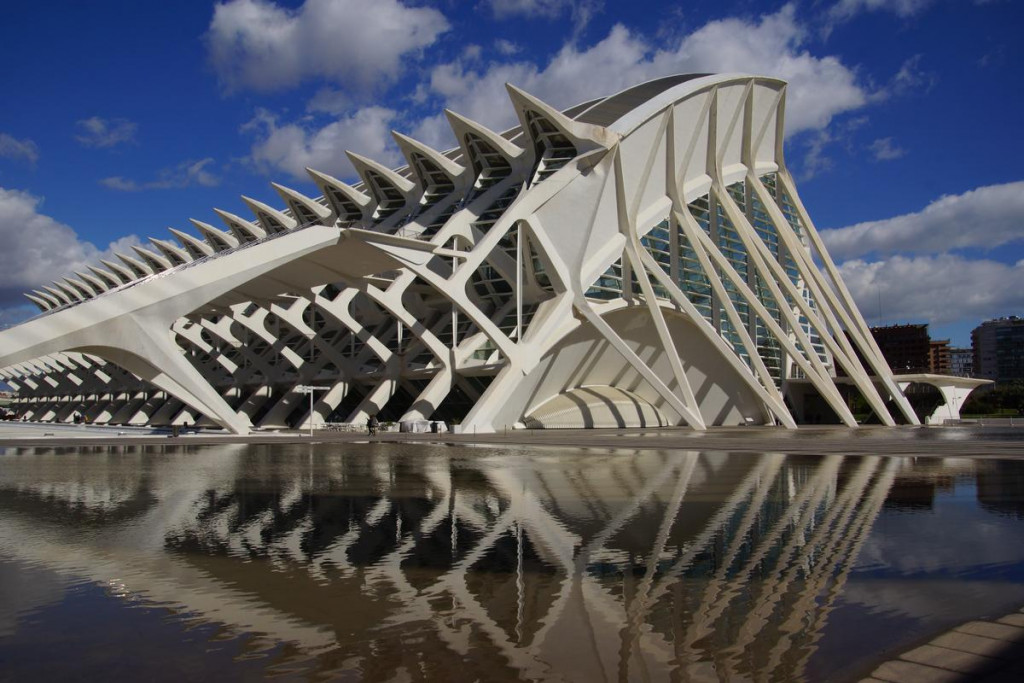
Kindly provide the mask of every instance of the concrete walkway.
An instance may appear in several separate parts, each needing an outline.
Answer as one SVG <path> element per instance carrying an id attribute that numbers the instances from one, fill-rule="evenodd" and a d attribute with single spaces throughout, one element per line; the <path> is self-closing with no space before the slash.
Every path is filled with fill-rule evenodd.
<path id="1" fill-rule="evenodd" d="M 718 451 L 762 453 L 769 452 L 815 455 L 885 455 L 915 457 L 971 457 L 1013 459 L 1024 459 L 1024 427 L 985 427 L 972 425 L 949 427 L 887 427 L 867 426 L 856 429 L 828 426 L 808 426 L 795 430 L 772 427 L 716 427 L 700 433 L 684 427 L 577 430 L 511 430 L 490 434 L 444 434 L 387 432 L 370 437 L 364 433 L 316 431 L 312 439 L 314 443 L 355 443 L 378 442 L 508 446 Z M 192 445 L 235 443 L 309 443 L 311 439 L 306 431 L 257 432 L 241 437 L 217 430 L 201 430 L 172 438 L 167 430 L 150 430 L 142 428 L 59 425 L 39 425 L 0 422 L 0 446 L 72 446 L 79 443 L 125 445 L 154 443 Z"/>
<path id="2" fill-rule="evenodd" d="M 878 666 L 865 681 L 876 683 L 882 681 L 890 683 L 957 683 L 969 681 L 983 683 L 1018 683 L 1024 680 L 1024 609 L 995 620 L 968 622 L 930 641 Z"/>
<path id="3" fill-rule="evenodd" d="M 30 439 L 83 439 L 108 438 L 113 439 L 120 436 L 152 436 L 166 433 L 170 430 L 136 426 L 113 426 L 64 423 L 44 423 L 9 421 L 0 421 L 0 441 Z"/>

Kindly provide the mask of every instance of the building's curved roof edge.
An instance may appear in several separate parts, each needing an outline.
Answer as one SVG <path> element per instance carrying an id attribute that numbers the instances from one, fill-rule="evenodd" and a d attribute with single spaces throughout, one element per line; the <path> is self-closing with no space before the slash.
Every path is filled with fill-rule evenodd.
<path id="1" fill-rule="evenodd" d="M 687 81 L 711 75 L 707 73 L 685 73 L 658 77 L 628 87 L 618 92 L 594 101 L 585 108 L 577 107 L 578 111 L 572 118 L 581 122 L 607 127 L 626 114 L 662 92 Z"/>
<path id="2" fill-rule="evenodd" d="M 621 135 L 627 135 L 652 116 L 675 102 L 681 101 L 712 86 L 751 81 L 780 88 L 785 87 L 787 82 L 779 78 L 740 72 L 700 75 L 681 82 L 662 91 L 634 107 L 606 127 L 610 130 Z M 663 79 L 655 79 L 607 98 L 606 101 L 636 88 L 640 88 Z"/>

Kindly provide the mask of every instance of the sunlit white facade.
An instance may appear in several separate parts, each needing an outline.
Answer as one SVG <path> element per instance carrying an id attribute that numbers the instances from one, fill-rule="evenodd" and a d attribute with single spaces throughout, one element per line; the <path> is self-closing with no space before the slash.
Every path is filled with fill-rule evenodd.
<path id="1" fill-rule="evenodd" d="M 882 424 L 918 423 L 800 201 L 783 156 L 785 82 L 747 75 L 681 75 L 653 81 L 561 112 L 510 85 L 508 93 L 521 125 L 500 135 L 455 113 L 446 112 L 459 147 L 441 153 L 403 135 L 394 136 L 409 164 L 397 170 L 349 153 L 361 181 L 353 186 L 310 168 L 322 196 L 315 199 L 275 183 L 283 207 L 242 197 L 253 218 L 216 210 L 226 229 L 193 220 L 197 233 L 181 232 L 29 294 L 44 313 L 0 334 L 0 375 L 19 390 L 18 414 L 32 420 L 138 424 L 211 423 L 235 432 L 336 422 L 449 420 L 479 432 L 524 427 L 776 424 L 792 427 L 805 420 L 857 424 L 836 378 L 862 396 Z M 311 415 L 302 385 L 320 386 Z"/>

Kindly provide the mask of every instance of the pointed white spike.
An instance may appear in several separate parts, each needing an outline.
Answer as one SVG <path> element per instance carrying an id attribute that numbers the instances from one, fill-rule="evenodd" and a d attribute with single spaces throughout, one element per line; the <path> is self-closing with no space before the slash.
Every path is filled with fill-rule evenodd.
<path id="1" fill-rule="evenodd" d="M 603 127 L 572 120 L 550 105 L 507 82 L 506 88 L 519 117 L 523 129 L 536 144 L 537 132 L 531 124 L 528 113 L 536 114 L 551 124 L 571 140 L 581 154 L 597 148 L 611 148 L 620 137 Z"/>
<path id="2" fill-rule="evenodd" d="M 75 287 L 64 282 L 54 280 L 52 283 L 71 298 L 72 302 L 79 301 L 84 301 L 87 297 Z"/>
<path id="3" fill-rule="evenodd" d="M 96 295 L 96 291 L 86 283 L 71 277 L 66 276 L 62 279 L 79 294 L 86 298 L 91 298 Z"/>
<path id="4" fill-rule="evenodd" d="M 368 185 L 380 183 L 375 179 L 372 183 L 367 177 L 369 172 L 374 173 L 384 181 L 392 186 L 404 195 L 408 196 L 415 192 L 416 187 L 415 183 L 403 177 L 394 171 L 373 160 L 350 151 L 346 150 L 345 153 L 363 180 Z"/>
<path id="5" fill-rule="evenodd" d="M 101 259 L 101 263 L 107 266 L 110 270 L 121 282 L 121 284 L 126 284 L 135 280 L 137 276 L 133 270 L 115 262 L 109 260 Z"/>
<path id="6" fill-rule="evenodd" d="M 174 228 L 169 228 L 169 230 L 178 240 L 189 253 L 192 257 L 196 259 L 211 255 L 215 251 L 212 246 L 200 239 L 194 236 Z"/>
<path id="7" fill-rule="evenodd" d="M 44 286 L 44 289 L 60 300 L 61 304 L 68 304 L 72 303 L 73 299 L 65 292 L 60 288 L 56 288 L 48 286 Z"/>
<path id="8" fill-rule="evenodd" d="M 454 183 L 466 173 L 466 167 L 453 161 L 438 151 L 419 141 L 396 131 L 392 131 L 393 137 L 414 171 L 418 176 L 419 171 L 414 162 L 414 155 L 419 154 L 425 157 L 435 165 L 451 179 Z M 428 181 L 420 176 L 420 184 L 425 186 Z"/>
<path id="9" fill-rule="evenodd" d="M 324 194 L 339 220 L 346 221 L 361 220 L 369 215 L 373 200 L 368 195 L 329 175 L 306 167 L 307 172 Z"/>
<path id="10" fill-rule="evenodd" d="M 240 241 L 245 242 L 261 239 L 266 236 L 266 233 L 261 227 L 234 214 L 214 207 L 214 211 L 239 239 Z"/>
<path id="11" fill-rule="evenodd" d="M 105 281 L 93 275 L 79 271 L 76 271 L 76 275 L 82 280 L 89 284 L 96 294 L 108 291 L 110 287 Z"/>
<path id="12" fill-rule="evenodd" d="M 320 223 L 331 217 L 332 213 L 331 209 L 297 191 L 282 185 L 272 182 L 271 186 L 275 189 L 288 206 L 294 216 L 298 219 L 300 224 L 315 223 Z"/>
<path id="13" fill-rule="evenodd" d="M 37 290 L 33 290 L 33 293 L 46 301 L 52 306 L 50 307 L 56 307 L 61 305 L 60 300 L 51 293 Z"/>
<path id="14" fill-rule="evenodd" d="M 119 277 L 112 272 L 89 264 L 88 269 L 110 289 L 118 287 L 122 282 Z"/>
<path id="15" fill-rule="evenodd" d="M 191 262 L 194 258 L 186 250 L 166 240 L 150 237 L 149 240 L 157 249 L 165 255 L 168 261 L 174 266 Z"/>
<path id="16" fill-rule="evenodd" d="M 286 215 L 280 211 L 264 203 L 249 197 L 242 195 L 242 200 L 253 213 L 266 232 L 270 233 L 285 232 L 295 228 L 299 223 L 296 219 Z"/>
<path id="17" fill-rule="evenodd" d="M 22 294 L 31 301 L 43 312 L 47 311 L 53 308 L 53 305 L 48 301 L 40 297 L 27 293 Z"/>
<path id="18" fill-rule="evenodd" d="M 115 255 L 133 272 L 135 276 L 133 280 L 153 274 L 153 269 L 145 263 L 131 256 L 115 251 Z"/>
<path id="19" fill-rule="evenodd" d="M 156 272 L 167 270 L 173 267 L 172 263 L 164 257 L 143 247 L 136 245 L 132 245 L 132 249 Z"/>
<path id="20" fill-rule="evenodd" d="M 220 230 L 209 224 L 195 219 L 189 219 L 190 221 L 205 238 L 208 244 L 216 251 L 223 251 L 237 247 L 240 243 L 238 238 L 232 233 Z"/>
<path id="21" fill-rule="evenodd" d="M 464 158 L 469 158 L 469 151 L 466 147 L 465 134 L 472 133 L 486 142 L 498 152 L 504 156 L 510 163 L 525 152 L 525 150 L 506 139 L 496 132 L 476 122 L 446 108 L 444 112 L 455 135 L 463 149 Z"/>
<path id="22" fill-rule="evenodd" d="M 317 185 L 328 184 L 341 191 L 346 197 L 346 198 L 360 206 L 366 206 L 370 204 L 372 200 L 367 194 L 336 178 L 320 171 L 307 167 L 306 171 Z"/>

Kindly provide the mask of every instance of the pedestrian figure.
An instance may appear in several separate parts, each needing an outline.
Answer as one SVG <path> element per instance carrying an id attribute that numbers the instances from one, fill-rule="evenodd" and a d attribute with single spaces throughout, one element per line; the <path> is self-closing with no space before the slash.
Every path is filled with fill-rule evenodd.
<path id="1" fill-rule="evenodd" d="M 375 415 L 372 415 L 368 420 L 368 431 L 370 435 L 376 435 L 378 426 L 378 421 Z"/>

